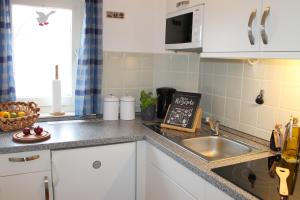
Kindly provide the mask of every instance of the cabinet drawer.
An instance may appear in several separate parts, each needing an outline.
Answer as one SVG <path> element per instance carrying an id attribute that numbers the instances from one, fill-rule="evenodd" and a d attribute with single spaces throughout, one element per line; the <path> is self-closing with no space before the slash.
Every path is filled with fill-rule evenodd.
<path id="1" fill-rule="evenodd" d="M 21 153 L 7 154 L 0 155 L 0 176 L 4 176 L 18 174 L 33 172 L 50 170 L 50 152 L 51 151 L 48 150 L 44 151 L 22 152 Z"/>

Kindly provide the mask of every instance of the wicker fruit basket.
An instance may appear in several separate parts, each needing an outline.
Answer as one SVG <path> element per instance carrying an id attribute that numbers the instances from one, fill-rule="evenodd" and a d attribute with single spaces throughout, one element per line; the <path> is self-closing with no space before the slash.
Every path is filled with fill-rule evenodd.
<path id="1" fill-rule="evenodd" d="M 26 127 L 31 127 L 37 120 L 40 114 L 38 113 L 40 109 L 36 103 L 32 102 L 7 102 L 5 103 L 0 103 L 0 111 L 4 112 L 3 111 L 11 113 L 17 113 L 21 112 L 25 113 L 24 116 L 17 116 L 13 118 L 11 117 L 6 118 L 4 117 L 0 117 L 0 129 L 5 132 L 9 131 L 13 131 L 22 129 Z"/>

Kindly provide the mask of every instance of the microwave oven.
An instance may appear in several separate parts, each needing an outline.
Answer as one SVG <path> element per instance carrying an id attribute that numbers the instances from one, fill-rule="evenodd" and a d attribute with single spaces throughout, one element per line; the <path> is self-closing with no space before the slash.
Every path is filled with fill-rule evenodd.
<path id="1" fill-rule="evenodd" d="M 202 4 L 197 6 L 196 6 L 178 11 L 168 14 L 166 20 L 165 46 L 166 50 L 196 51 L 201 51 L 202 47 L 202 37 L 203 23 L 204 5 Z"/>

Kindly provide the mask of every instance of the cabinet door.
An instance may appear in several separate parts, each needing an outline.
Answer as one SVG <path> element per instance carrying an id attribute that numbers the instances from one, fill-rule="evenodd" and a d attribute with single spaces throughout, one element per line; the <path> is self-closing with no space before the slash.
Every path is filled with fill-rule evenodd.
<path id="1" fill-rule="evenodd" d="M 207 182 L 206 181 L 205 187 L 205 191 L 206 195 L 205 196 L 205 200 L 233 200 L 233 198 L 232 198 L 214 186 L 210 184 Z"/>
<path id="2" fill-rule="evenodd" d="M 147 142 L 145 147 L 144 152 L 146 158 L 145 162 L 146 162 L 145 172 L 146 176 L 144 177 L 145 181 L 145 198 L 140 199 L 153 200 L 163 200 L 167 199 L 182 200 L 203 199 L 205 195 L 203 180 L 198 176 L 162 152 Z"/>
<path id="3" fill-rule="evenodd" d="M 0 177 L 0 200 L 20 200 L 22 199 L 27 200 L 48 200 L 53 199 L 52 194 L 52 189 L 51 172 L 39 172 L 37 173 L 32 173 L 16 175 L 3 177 Z"/>
<path id="4" fill-rule="evenodd" d="M 139 188 L 137 192 L 137 200 L 167 200 L 165 199 L 180 200 L 232 200 L 232 198 L 191 171 L 183 166 L 173 159 L 149 143 L 144 141 L 138 142 L 137 161 L 138 166 L 137 177 L 137 187 Z"/>
<path id="5" fill-rule="evenodd" d="M 123 143 L 125 144 L 120 144 L 86 148 L 57 151 L 52 152 L 52 158 L 53 180 L 55 199 L 58 200 L 77 199 L 102 200 L 115 200 L 119 199 L 126 200 L 131 200 L 135 198 L 135 143 Z"/>
<path id="6" fill-rule="evenodd" d="M 259 44 L 260 40 L 259 35 L 258 24 L 260 19 L 261 7 L 261 0 L 228 0 L 224 1 L 216 0 L 207 0 L 205 5 L 205 9 L 203 41 L 203 52 L 212 52 L 216 53 L 229 52 L 250 52 L 259 50 Z M 252 29 L 248 30 L 248 23 Z M 253 40 L 253 44 L 251 44 L 250 40 Z M 251 21 L 251 15 L 253 16 Z M 256 15 L 254 14 L 256 10 Z M 252 33 L 253 39 L 251 36 Z"/>
<path id="7" fill-rule="evenodd" d="M 182 188 L 173 180 L 172 181 L 172 177 L 169 177 L 158 168 L 151 164 L 149 164 L 147 172 L 147 179 L 146 186 L 147 184 L 146 196 L 146 200 L 196 200 L 196 198 L 194 197 Z"/>
<path id="8" fill-rule="evenodd" d="M 269 14 L 266 18 L 265 29 L 267 40 L 267 45 L 262 42 L 261 47 L 261 51 L 300 51 L 300 21 L 299 23 L 300 15 L 300 0 L 287 0 L 283 1 L 273 0 L 264 0 L 263 9 L 262 13 L 266 12 L 267 8 L 270 8 Z"/>

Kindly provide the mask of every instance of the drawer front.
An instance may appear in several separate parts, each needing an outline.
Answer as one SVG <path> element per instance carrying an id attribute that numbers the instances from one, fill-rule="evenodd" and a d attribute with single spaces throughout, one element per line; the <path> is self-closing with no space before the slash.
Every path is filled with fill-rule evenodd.
<path id="1" fill-rule="evenodd" d="M 0 176 L 4 176 L 18 174 L 33 172 L 50 170 L 50 153 L 49 149 L 44 151 L 40 151 L 26 152 L 10 154 L 4 154 L 0 155 Z"/>

